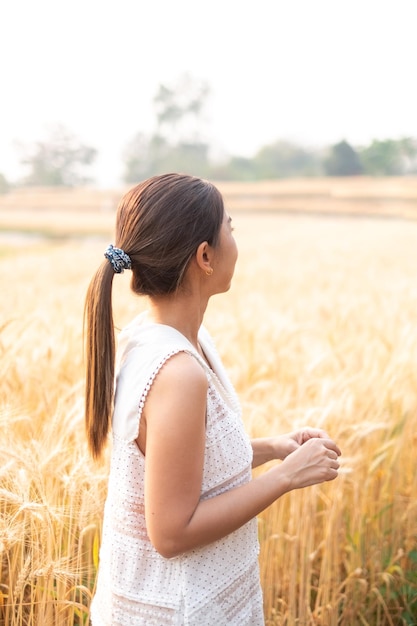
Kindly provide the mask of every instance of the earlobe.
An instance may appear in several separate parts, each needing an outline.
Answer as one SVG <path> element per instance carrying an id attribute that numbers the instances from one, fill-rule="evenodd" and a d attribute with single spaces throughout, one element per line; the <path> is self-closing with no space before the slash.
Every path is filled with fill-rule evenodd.
<path id="1" fill-rule="evenodd" d="M 203 242 L 198 246 L 195 258 L 198 265 L 200 269 L 204 271 L 206 275 L 210 276 L 213 272 L 213 269 L 211 265 L 212 250 L 208 242 Z"/>

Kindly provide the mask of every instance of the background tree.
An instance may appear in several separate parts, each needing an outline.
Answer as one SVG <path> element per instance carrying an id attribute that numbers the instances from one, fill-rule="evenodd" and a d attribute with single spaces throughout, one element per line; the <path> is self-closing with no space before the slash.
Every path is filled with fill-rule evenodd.
<path id="1" fill-rule="evenodd" d="M 250 181 L 257 180 L 258 176 L 253 158 L 238 156 L 233 156 L 221 162 L 210 165 L 210 177 L 215 180 L 246 181 Z"/>
<path id="2" fill-rule="evenodd" d="M 371 144 L 361 150 L 360 156 L 365 172 L 372 176 L 383 176 L 400 175 L 417 172 L 417 140 L 408 137 L 397 140 L 390 139 L 380 140 L 373 140 Z"/>
<path id="3" fill-rule="evenodd" d="M 0 194 L 4 194 L 8 192 L 10 188 L 9 182 L 8 181 L 5 176 L 1 173 L 0 174 Z"/>
<path id="4" fill-rule="evenodd" d="M 154 175 L 170 171 L 179 171 L 200 176 L 208 176 L 208 145 L 202 143 L 182 142 L 172 145 L 162 136 L 158 134 L 147 136 L 143 133 L 138 133 L 126 146 L 123 158 L 125 167 L 123 179 L 126 183 L 135 183 Z"/>
<path id="5" fill-rule="evenodd" d="M 152 175 L 170 171 L 180 171 L 200 176 L 207 176 L 209 172 L 209 144 L 204 138 L 202 132 L 205 126 L 204 115 L 204 110 L 209 92 L 208 86 L 205 82 L 197 81 L 188 75 L 184 75 L 172 86 L 160 85 L 153 100 L 155 113 L 155 131 L 150 136 L 139 132 L 126 147 L 123 157 L 125 167 L 124 180 L 128 183 L 135 183 Z"/>
<path id="6" fill-rule="evenodd" d="M 188 74 L 183 74 L 172 86 L 160 85 L 153 100 L 157 123 L 157 133 L 162 135 L 173 144 L 182 143 L 202 143 L 202 130 L 204 126 L 204 111 L 210 91 L 207 83 L 196 79 Z"/>
<path id="7" fill-rule="evenodd" d="M 257 152 L 253 160 L 258 179 L 272 179 L 296 176 L 306 176 L 317 175 L 320 171 L 321 165 L 317 155 L 299 146 L 287 141 L 276 141 L 275 143 L 264 146 Z"/>
<path id="8" fill-rule="evenodd" d="M 406 137 L 399 140 L 401 156 L 403 163 L 403 174 L 417 174 L 417 139 L 410 137 Z"/>
<path id="9" fill-rule="evenodd" d="M 63 126 L 59 125 L 52 129 L 46 139 L 38 142 L 31 146 L 22 148 L 25 153 L 20 162 L 29 170 L 27 175 L 23 180 L 23 184 L 37 186 L 65 186 L 72 187 L 86 184 L 92 180 L 85 173 L 95 160 L 97 153 L 95 148 L 80 143 L 76 136 Z"/>
<path id="10" fill-rule="evenodd" d="M 128 183 L 135 183 L 158 173 L 162 173 L 161 167 L 169 151 L 169 147 L 165 139 L 161 136 L 157 134 L 149 136 L 139 131 L 125 147 L 123 158 L 125 169 L 123 179 Z"/>
<path id="11" fill-rule="evenodd" d="M 324 169 L 326 174 L 330 176 L 353 176 L 363 174 L 363 167 L 358 153 L 347 141 L 344 140 L 330 147 L 329 155 L 324 160 Z"/>

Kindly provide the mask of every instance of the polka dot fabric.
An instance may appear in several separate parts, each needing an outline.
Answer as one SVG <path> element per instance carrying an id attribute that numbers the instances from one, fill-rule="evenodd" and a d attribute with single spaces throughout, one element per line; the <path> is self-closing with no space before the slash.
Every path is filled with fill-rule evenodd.
<path id="1" fill-rule="evenodd" d="M 179 352 L 186 352 L 195 357 L 204 369 L 208 380 L 206 442 L 201 499 L 208 499 L 251 480 L 252 447 L 243 427 L 238 400 L 221 364 L 220 359 L 207 332 L 202 328 L 198 339 L 210 363 L 211 369 L 184 336 L 171 327 L 148 323 L 143 314 L 123 331 L 119 339 L 118 366 L 113 423 L 112 457 L 104 520 L 97 587 L 91 608 L 92 626 L 260 626 L 264 624 L 258 566 L 257 524 L 255 519 L 222 540 L 172 559 L 165 559 L 155 551 L 147 536 L 144 506 L 144 483 L 145 459 L 136 444 L 142 410 L 151 385 L 166 361 Z"/>

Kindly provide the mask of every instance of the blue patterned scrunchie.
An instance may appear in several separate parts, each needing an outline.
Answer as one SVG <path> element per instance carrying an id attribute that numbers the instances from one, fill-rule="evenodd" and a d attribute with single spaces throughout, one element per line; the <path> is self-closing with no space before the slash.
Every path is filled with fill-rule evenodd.
<path id="1" fill-rule="evenodd" d="M 104 256 L 108 259 L 112 266 L 115 273 L 122 273 L 126 269 L 131 269 L 131 259 L 122 249 L 114 247 L 111 243 L 105 251 Z"/>

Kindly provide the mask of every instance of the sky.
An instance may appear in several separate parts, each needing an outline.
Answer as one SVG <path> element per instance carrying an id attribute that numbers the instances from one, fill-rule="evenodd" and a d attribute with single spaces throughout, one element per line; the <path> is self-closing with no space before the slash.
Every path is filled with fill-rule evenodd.
<path id="1" fill-rule="evenodd" d="M 0 9 L 0 172 L 12 181 L 22 173 L 19 162 L 23 150 L 34 141 L 44 139 L 53 126 L 61 123 L 84 143 L 96 147 L 100 154 L 92 174 L 102 188 L 121 183 L 123 149 L 137 132 L 152 133 L 155 128 L 154 97 L 159 85 L 173 86 L 184 72 L 211 87 L 206 109 L 206 134 L 218 153 L 251 156 L 262 146 L 280 140 L 289 140 L 315 149 L 345 139 L 354 145 L 365 145 L 374 139 L 417 137 L 417 0 L 209 0 L 3 0 Z"/>

